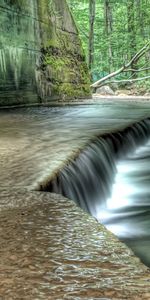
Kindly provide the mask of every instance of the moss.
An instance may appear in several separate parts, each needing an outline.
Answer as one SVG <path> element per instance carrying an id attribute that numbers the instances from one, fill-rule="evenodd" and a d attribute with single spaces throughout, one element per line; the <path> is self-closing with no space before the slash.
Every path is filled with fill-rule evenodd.
<path id="1" fill-rule="evenodd" d="M 48 70 L 49 68 L 50 77 L 51 75 L 51 80 L 56 82 L 57 81 L 61 83 L 62 82 L 68 82 L 74 80 L 74 77 L 75 75 L 71 67 L 70 66 L 70 59 L 66 57 L 62 57 L 52 56 L 47 55 L 45 58 L 45 65 Z"/>
<path id="2" fill-rule="evenodd" d="M 60 52 L 58 53 L 57 49 L 51 47 L 47 49 L 45 49 L 46 52 L 44 61 L 45 69 L 48 75 L 47 76 L 47 80 L 52 82 L 52 95 L 57 95 L 61 97 L 63 98 L 61 99 L 72 98 L 80 98 L 85 96 L 89 96 L 91 94 L 90 87 L 90 82 L 87 65 L 86 65 L 85 61 L 80 61 L 77 56 L 69 53 L 67 57 L 63 55 L 59 56 Z M 49 54 L 53 52 L 58 54 L 56 55 Z"/>
<path id="3" fill-rule="evenodd" d="M 62 94 L 63 95 L 70 96 L 70 97 L 74 95 L 74 88 L 73 84 L 69 83 L 65 83 L 61 85 L 60 84 L 59 91 L 60 96 Z"/>
<path id="4" fill-rule="evenodd" d="M 52 88 L 52 95 L 57 95 L 63 100 L 67 99 L 68 98 L 79 98 L 83 97 L 91 95 L 90 94 L 90 89 L 88 84 L 82 85 L 80 84 L 76 85 L 72 83 L 64 83 L 60 84 L 56 83 L 58 84 L 54 84 Z"/>
<path id="5" fill-rule="evenodd" d="M 46 55 L 45 59 L 45 63 L 46 65 L 50 65 L 51 66 L 59 71 L 61 71 L 62 67 L 64 67 L 65 63 L 65 61 L 60 58 L 53 56 Z"/>
<path id="6" fill-rule="evenodd" d="M 49 41 L 46 41 L 45 47 L 48 48 L 59 48 L 59 44 L 58 40 L 54 37 L 53 38 L 48 40 Z"/>
<path id="7" fill-rule="evenodd" d="M 79 64 L 79 69 L 81 76 L 81 81 L 85 83 L 90 85 L 91 84 L 90 79 L 90 78 L 87 66 L 85 62 L 83 60 L 83 62 Z"/>
<path id="8" fill-rule="evenodd" d="M 43 70 L 43 74 L 46 79 L 51 85 L 51 95 L 52 97 L 56 95 L 63 99 L 70 98 L 78 98 L 87 96 L 91 95 L 90 86 L 90 79 L 88 69 L 85 61 L 85 57 L 78 34 L 73 34 L 66 31 L 63 31 L 57 27 L 52 26 L 51 30 L 50 38 L 44 46 L 43 51 L 43 58 L 41 66 L 41 70 Z"/>
<path id="9" fill-rule="evenodd" d="M 70 33 L 64 31 L 64 32 L 57 30 L 57 39 L 59 42 L 59 47 L 61 50 L 62 55 L 66 55 L 66 53 L 71 55 L 78 56 L 78 60 L 83 60 L 85 56 L 81 47 L 81 46 L 78 35 L 73 35 Z"/>

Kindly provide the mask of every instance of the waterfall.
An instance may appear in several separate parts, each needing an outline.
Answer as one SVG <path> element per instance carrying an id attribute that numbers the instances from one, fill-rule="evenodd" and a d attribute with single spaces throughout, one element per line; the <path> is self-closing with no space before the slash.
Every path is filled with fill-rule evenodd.
<path id="1" fill-rule="evenodd" d="M 106 200 L 110 197 L 113 183 L 115 178 L 117 161 L 129 153 L 136 149 L 137 146 L 140 145 L 146 141 L 150 135 L 150 119 L 146 119 L 128 127 L 123 130 L 103 136 L 98 136 L 88 145 L 74 158 L 68 161 L 65 166 L 43 182 L 39 184 L 38 190 L 60 194 L 72 200 L 85 210 L 94 216 L 97 217 L 99 209 L 105 209 L 106 205 Z"/>

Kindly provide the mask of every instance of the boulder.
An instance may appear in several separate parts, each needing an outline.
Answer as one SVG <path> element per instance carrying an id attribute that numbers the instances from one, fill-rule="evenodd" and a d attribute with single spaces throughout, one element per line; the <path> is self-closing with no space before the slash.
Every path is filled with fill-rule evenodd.
<path id="1" fill-rule="evenodd" d="M 106 95 L 115 95 L 114 91 L 107 85 L 97 88 L 96 92 L 97 94 Z"/>

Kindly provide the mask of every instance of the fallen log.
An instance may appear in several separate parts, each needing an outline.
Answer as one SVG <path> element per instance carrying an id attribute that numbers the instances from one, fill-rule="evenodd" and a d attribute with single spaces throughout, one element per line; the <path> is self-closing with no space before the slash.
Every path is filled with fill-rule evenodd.
<path id="1" fill-rule="evenodd" d="M 141 57 L 147 52 L 150 51 L 150 40 L 148 43 L 135 54 L 128 63 L 125 64 L 120 68 L 114 72 L 111 73 L 97 81 L 91 85 L 92 88 L 96 88 L 102 86 L 104 82 L 107 84 L 109 79 L 110 79 L 118 75 L 123 72 L 127 72 L 130 71 L 129 67 L 138 62 Z M 117 83 L 120 82 L 129 82 L 134 81 L 132 82 L 139 80 L 143 80 L 149 78 L 148 76 L 147 76 L 140 79 L 139 78 L 135 79 L 129 79 L 125 80 L 117 81 Z"/>

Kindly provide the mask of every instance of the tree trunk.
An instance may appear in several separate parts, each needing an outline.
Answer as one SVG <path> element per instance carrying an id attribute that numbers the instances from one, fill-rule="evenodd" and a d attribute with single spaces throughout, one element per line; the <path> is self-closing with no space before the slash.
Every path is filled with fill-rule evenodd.
<path id="1" fill-rule="evenodd" d="M 142 7 L 142 0 L 135 0 L 136 10 L 136 21 L 141 37 L 144 37 L 144 19 Z"/>
<path id="2" fill-rule="evenodd" d="M 88 65 L 90 70 L 91 70 L 93 65 L 94 59 L 94 29 L 95 13 L 96 6 L 95 3 L 97 1 L 93 0 L 89 0 L 89 46 L 88 61 Z"/>
<path id="3" fill-rule="evenodd" d="M 111 34 L 113 30 L 112 14 L 111 3 L 110 5 L 110 0 L 105 0 L 104 4 L 105 16 L 105 29 L 108 41 L 108 50 L 109 66 L 109 72 L 112 72 L 113 66 L 113 54 L 111 40 Z"/>
<path id="4" fill-rule="evenodd" d="M 145 46 L 138 51 L 131 59 L 131 60 L 124 65 L 120 68 L 114 72 L 111 73 L 97 81 L 91 85 L 91 87 L 96 88 L 103 85 L 104 82 L 108 82 L 111 78 L 116 76 L 123 72 L 130 72 L 130 71 L 135 73 L 135 75 L 137 71 L 139 72 L 143 70 L 141 68 L 140 70 L 132 69 L 132 66 L 136 66 L 136 65 L 140 59 L 142 57 L 148 52 L 150 52 L 150 42 L 148 42 Z M 121 82 L 126 82 L 137 81 L 138 79 L 124 80 Z M 146 78 L 144 79 L 147 79 L 147 76 Z M 117 81 L 120 82 L 122 81 Z M 148 77 L 149 78 L 149 75 Z M 143 78 L 142 79 L 143 81 Z"/>
<path id="5" fill-rule="evenodd" d="M 128 43 L 130 51 L 129 50 L 130 55 L 130 59 L 136 51 L 136 36 L 135 19 L 135 0 L 127 0 L 127 10 L 128 26 Z M 132 69 L 135 69 L 134 61 L 133 64 L 131 66 Z M 132 77 L 135 77 L 135 73 L 133 71 L 132 73 Z"/>

